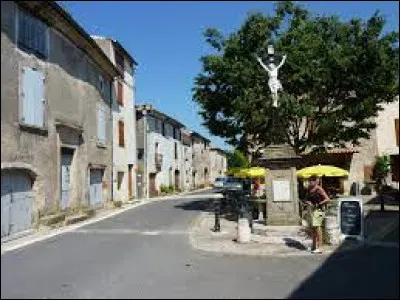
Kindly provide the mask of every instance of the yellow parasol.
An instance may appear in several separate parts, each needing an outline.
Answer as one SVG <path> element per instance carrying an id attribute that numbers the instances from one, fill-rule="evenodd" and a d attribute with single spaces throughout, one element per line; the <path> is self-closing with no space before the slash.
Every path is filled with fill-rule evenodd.
<path id="1" fill-rule="evenodd" d="M 242 178 L 251 177 L 249 178 L 264 177 L 266 174 L 266 169 L 261 167 L 250 167 L 252 168 L 245 169 L 241 169 L 237 172 L 233 174 L 235 175 L 233 176 Z"/>
<path id="2" fill-rule="evenodd" d="M 241 168 L 235 167 L 233 168 L 231 168 L 227 170 L 226 175 L 233 175 L 241 170 Z"/>
<path id="3" fill-rule="evenodd" d="M 314 175 L 315 176 L 320 177 L 324 176 L 329 177 L 341 177 L 348 176 L 349 172 L 343 169 L 334 166 L 328 165 L 319 165 L 315 166 L 307 167 L 297 171 L 297 176 L 301 178 L 308 178 Z"/>

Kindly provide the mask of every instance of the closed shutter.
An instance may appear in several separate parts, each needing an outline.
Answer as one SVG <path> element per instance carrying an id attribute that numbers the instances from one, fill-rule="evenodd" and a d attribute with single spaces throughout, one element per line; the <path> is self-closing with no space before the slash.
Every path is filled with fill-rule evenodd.
<path id="1" fill-rule="evenodd" d="M 98 107 L 98 133 L 97 131 L 98 137 L 98 142 L 105 144 L 106 142 L 106 117 L 105 110 L 103 105 L 99 104 Z"/>
<path id="2" fill-rule="evenodd" d="M 399 119 L 395 119 L 395 127 L 396 141 L 396 145 L 399 146 Z"/>
<path id="3" fill-rule="evenodd" d="M 118 97 L 117 95 L 118 103 L 119 105 L 123 106 L 123 87 L 122 83 L 118 81 L 117 83 L 118 89 L 117 88 L 118 92 Z"/>
<path id="4" fill-rule="evenodd" d="M 124 142 L 124 123 L 121 119 L 118 123 L 119 131 L 119 145 L 120 147 L 124 147 L 125 143 Z"/>
<path id="5" fill-rule="evenodd" d="M 21 119 L 22 123 L 39 127 L 43 127 L 45 125 L 44 122 L 44 77 L 43 72 L 35 70 L 29 67 L 24 67 L 22 71 L 23 76 L 22 81 L 22 91 L 21 95 L 22 99 L 21 104 L 22 104 L 21 111 Z"/>
<path id="6" fill-rule="evenodd" d="M 18 45 L 23 47 L 26 50 L 32 51 L 42 57 L 47 57 L 47 52 L 48 34 L 48 28 L 45 24 L 29 13 L 20 8 L 18 10 Z"/>

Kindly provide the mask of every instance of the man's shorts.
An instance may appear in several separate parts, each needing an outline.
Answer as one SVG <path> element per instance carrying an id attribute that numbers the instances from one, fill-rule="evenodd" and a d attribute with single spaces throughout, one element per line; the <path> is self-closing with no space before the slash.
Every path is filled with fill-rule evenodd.
<path id="1" fill-rule="evenodd" d="M 315 208 L 317 209 L 313 209 L 311 215 L 311 226 L 314 227 L 321 227 L 322 225 L 323 220 L 325 216 L 325 212 L 320 208 Z"/>

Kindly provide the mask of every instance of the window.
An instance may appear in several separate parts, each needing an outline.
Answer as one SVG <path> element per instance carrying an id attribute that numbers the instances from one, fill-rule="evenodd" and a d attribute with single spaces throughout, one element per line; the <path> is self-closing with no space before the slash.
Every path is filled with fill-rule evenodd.
<path id="1" fill-rule="evenodd" d="M 166 133 L 165 130 L 165 124 L 163 121 L 161 125 L 162 127 L 162 134 L 164 137 Z"/>
<path id="2" fill-rule="evenodd" d="M 97 113 L 98 121 L 98 126 L 97 135 L 98 143 L 105 145 L 106 141 L 106 113 L 105 109 L 104 104 L 100 103 L 98 105 L 98 115 Z"/>
<path id="3" fill-rule="evenodd" d="M 124 147 L 125 146 L 124 137 L 124 122 L 121 120 L 120 119 L 118 123 L 119 135 L 119 145 L 120 147 Z"/>
<path id="4" fill-rule="evenodd" d="M 138 158 L 139 160 L 143 159 L 144 153 L 144 148 L 138 148 L 137 151 Z"/>
<path id="5" fill-rule="evenodd" d="M 396 141 L 396 145 L 399 146 L 399 119 L 397 119 L 399 118 L 395 119 L 395 127 Z"/>
<path id="6" fill-rule="evenodd" d="M 176 142 L 175 141 L 174 146 L 175 159 L 178 159 L 178 146 Z"/>
<path id="7" fill-rule="evenodd" d="M 160 129 L 161 125 L 161 121 L 157 119 L 155 119 L 155 131 L 158 133 L 162 132 L 161 131 L 161 127 Z"/>
<path id="8" fill-rule="evenodd" d="M 150 117 L 148 117 L 147 120 L 148 131 L 150 132 L 154 132 L 155 130 L 155 128 L 156 124 L 155 126 L 156 120 L 154 118 Z"/>
<path id="9" fill-rule="evenodd" d="M 117 172 L 117 189 L 120 190 L 122 185 L 124 174 L 124 172 Z"/>
<path id="10" fill-rule="evenodd" d="M 21 123 L 25 125 L 29 125 L 39 127 L 44 127 L 44 112 L 45 108 L 44 103 L 44 77 L 43 72 L 37 70 L 29 67 L 24 67 L 22 70 L 21 86 L 20 93 L 20 119 Z"/>
<path id="11" fill-rule="evenodd" d="M 123 106 L 123 85 L 119 80 L 117 83 L 117 101 L 119 105 Z"/>
<path id="12" fill-rule="evenodd" d="M 179 140 L 180 140 L 180 130 L 176 128 L 173 128 L 173 138 Z"/>
<path id="13" fill-rule="evenodd" d="M 124 59 L 122 55 L 117 51 L 115 51 L 115 57 L 116 67 L 122 72 L 124 72 Z"/>
<path id="14" fill-rule="evenodd" d="M 155 153 L 158 154 L 159 150 L 158 149 L 158 145 L 159 145 L 157 141 L 155 144 Z"/>
<path id="15" fill-rule="evenodd" d="M 18 46 L 24 50 L 28 50 L 41 57 L 46 58 L 48 54 L 48 29 L 47 25 L 23 9 L 19 8 L 17 17 L 18 23 L 18 35 L 17 42 Z"/>
<path id="16" fill-rule="evenodd" d="M 105 87 L 104 80 L 103 76 L 99 75 L 99 80 L 98 85 L 99 85 L 98 87 L 100 91 L 100 92 L 103 96 L 105 92 Z"/>

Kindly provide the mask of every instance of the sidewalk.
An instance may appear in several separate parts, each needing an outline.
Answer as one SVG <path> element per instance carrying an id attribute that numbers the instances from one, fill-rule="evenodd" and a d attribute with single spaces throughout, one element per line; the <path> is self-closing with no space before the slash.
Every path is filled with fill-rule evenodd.
<path id="1" fill-rule="evenodd" d="M 190 232 L 190 242 L 194 248 L 205 251 L 216 252 L 227 254 L 248 255 L 271 255 L 275 256 L 306 255 L 311 255 L 310 250 L 312 242 L 311 238 L 307 237 L 301 226 L 266 226 L 262 223 L 258 221 L 253 221 L 254 233 L 251 237 L 251 242 L 247 244 L 240 244 L 235 241 L 237 234 L 237 221 L 229 221 L 223 217 L 220 218 L 221 232 L 213 232 L 214 224 L 215 220 L 214 213 L 209 211 L 201 214 L 195 222 Z M 323 250 L 324 254 L 328 254 L 356 249 L 363 246 L 379 246 L 399 248 L 399 203 L 386 204 L 384 213 L 379 211 L 376 204 L 371 201 L 372 197 L 365 197 L 364 202 L 364 209 L 365 239 L 363 243 L 347 240 L 336 246 L 328 245 L 323 245 Z"/>
<path id="2" fill-rule="evenodd" d="M 237 225 L 236 221 L 229 221 L 221 217 L 221 232 L 213 232 L 214 222 L 214 214 L 207 212 L 203 212 L 198 218 L 190 231 L 190 242 L 193 247 L 200 250 L 228 254 L 244 255 L 267 256 L 288 256 L 315 255 L 310 252 L 312 241 L 309 237 L 307 237 L 301 226 L 266 226 L 257 221 L 253 222 L 254 233 L 251 237 L 251 242 L 246 244 L 240 244 L 235 241 L 237 234 Z M 353 250 L 363 245 L 357 242 L 346 241 L 346 242 L 336 246 L 324 245 L 322 255 L 328 255 L 334 252 Z"/>
<path id="3" fill-rule="evenodd" d="M 124 212 L 149 203 L 164 200 L 182 199 L 193 194 L 209 190 L 212 188 L 205 188 L 203 189 L 180 193 L 181 194 L 145 199 L 139 199 L 135 201 L 123 203 L 122 207 L 118 208 L 114 207 L 110 208 L 106 208 L 96 211 L 93 216 L 82 221 L 69 225 L 52 227 L 42 226 L 37 229 L 32 229 L 28 231 L 7 239 L 2 239 L 1 244 L 1 254 L 24 247 L 37 242 L 42 241 L 55 236 L 75 230 L 84 226 L 89 225 L 114 216 Z M 199 195 L 200 199 L 203 196 Z"/>

